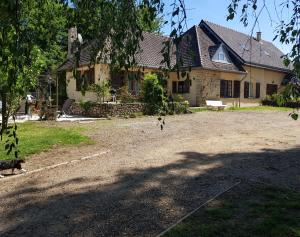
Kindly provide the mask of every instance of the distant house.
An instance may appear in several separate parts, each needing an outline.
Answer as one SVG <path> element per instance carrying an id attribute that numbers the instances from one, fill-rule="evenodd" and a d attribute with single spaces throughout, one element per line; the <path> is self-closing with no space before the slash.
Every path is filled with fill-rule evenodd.
<path id="1" fill-rule="evenodd" d="M 264 98 L 277 92 L 283 81 L 291 72 L 288 68 L 284 66 L 282 58 L 283 53 L 271 43 L 262 39 L 262 33 L 258 32 L 254 38 L 247 35 L 225 27 L 202 20 L 200 24 L 191 28 L 183 34 L 181 43 L 176 53 L 176 57 L 172 56 L 173 63 L 180 59 L 184 67 L 192 69 L 188 74 L 188 81 L 186 77 L 178 79 L 176 72 L 170 72 L 167 86 L 168 94 L 180 94 L 194 106 L 199 106 L 204 105 L 206 99 L 219 99 L 228 104 L 240 102 L 242 105 L 251 104 L 258 104 Z M 108 64 L 97 64 L 93 67 L 89 69 L 89 46 L 86 46 L 81 53 L 80 66 L 79 70 L 88 77 L 90 83 L 97 83 L 101 80 L 110 80 L 111 85 L 117 89 L 127 84 L 129 91 L 135 94 L 139 93 L 141 83 L 142 79 L 129 80 L 127 75 L 122 72 L 118 73 L 110 73 Z M 137 66 L 142 67 L 142 73 L 153 72 L 159 72 L 165 65 L 160 64 L 163 59 L 161 52 L 164 42 L 170 38 L 148 33 L 144 33 L 144 40 L 140 42 L 141 51 L 136 53 Z M 59 69 L 59 71 L 66 71 L 67 90 L 67 94 L 69 98 L 77 100 L 95 100 L 96 96 L 91 92 L 87 92 L 84 97 L 80 91 L 79 82 L 73 79 L 72 68 L 74 59 L 71 55 Z M 136 70 L 132 69 L 131 73 L 136 73 Z"/>

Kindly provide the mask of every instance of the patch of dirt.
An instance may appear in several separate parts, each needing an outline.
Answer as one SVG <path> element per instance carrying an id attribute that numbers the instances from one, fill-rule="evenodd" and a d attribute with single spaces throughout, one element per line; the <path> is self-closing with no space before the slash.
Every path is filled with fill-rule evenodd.
<path id="1" fill-rule="evenodd" d="M 300 189 L 300 163 L 299 159 L 300 121 L 293 121 L 283 112 L 256 112 L 209 112 L 180 116 L 167 117 L 164 131 L 159 130 L 156 117 L 147 117 L 127 120 L 117 119 L 86 124 L 65 124 L 57 126 L 82 126 L 86 129 L 85 134 L 92 137 L 96 143 L 88 146 L 72 146 L 55 149 L 29 158 L 25 168 L 31 170 L 57 162 L 67 161 L 108 150 L 110 152 L 96 159 L 88 160 L 12 179 L 2 179 L 0 189 L 0 236 L 154 236 L 183 216 L 221 191 L 225 190 L 238 180 L 243 179 L 265 182 L 279 186 Z"/>

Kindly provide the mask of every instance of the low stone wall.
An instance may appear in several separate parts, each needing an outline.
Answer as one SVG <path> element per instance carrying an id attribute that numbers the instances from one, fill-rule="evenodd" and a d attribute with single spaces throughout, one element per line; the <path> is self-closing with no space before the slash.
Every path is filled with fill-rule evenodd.
<path id="1" fill-rule="evenodd" d="M 96 117 L 98 118 L 110 116 L 115 117 L 120 116 L 124 116 L 139 112 L 143 112 L 144 110 L 144 104 L 140 103 L 120 104 L 110 104 L 102 103 L 104 104 L 96 103 L 86 102 L 85 106 L 80 105 L 80 103 L 74 102 L 70 107 L 69 111 L 71 115 L 75 115 L 92 117 Z"/>

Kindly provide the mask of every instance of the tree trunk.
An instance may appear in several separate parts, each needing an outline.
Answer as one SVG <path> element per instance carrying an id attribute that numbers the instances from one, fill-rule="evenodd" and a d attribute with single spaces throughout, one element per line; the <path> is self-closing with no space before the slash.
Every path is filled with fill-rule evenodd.
<path id="1" fill-rule="evenodd" d="M 2 118 L 2 122 L 1 127 L 2 131 L 5 131 L 7 129 L 8 121 L 7 103 L 7 94 L 4 92 L 1 93 L 2 105 L 2 112 L 1 110 Z"/>

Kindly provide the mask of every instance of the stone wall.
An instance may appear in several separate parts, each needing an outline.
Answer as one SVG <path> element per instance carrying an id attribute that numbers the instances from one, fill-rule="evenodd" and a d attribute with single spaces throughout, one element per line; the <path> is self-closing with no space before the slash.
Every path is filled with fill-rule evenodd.
<path id="1" fill-rule="evenodd" d="M 74 102 L 70 107 L 69 111 L 71 115 L 75 115 L 93 117 L 101 118 L 102 117 L 113 116 L 113 117 L 130 115 L 131 114 L 144 111 L 144 104 L 140 103 L 122 104 L 114 104 L 108 103 L 110 104 L 102 103 L 104 104 L 96 103 L 86 102 L 85 106 L 80 105 L 80 103 Z"/>

